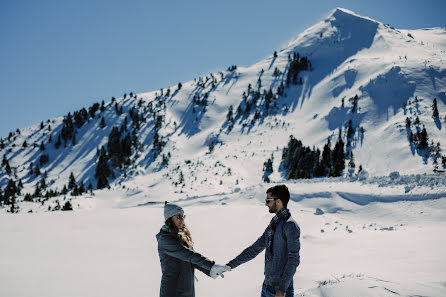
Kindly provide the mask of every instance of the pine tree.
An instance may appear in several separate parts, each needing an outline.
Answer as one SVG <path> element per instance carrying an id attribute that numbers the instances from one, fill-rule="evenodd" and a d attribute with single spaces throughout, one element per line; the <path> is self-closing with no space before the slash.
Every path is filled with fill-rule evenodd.
<path id="1" fill-rule="evenodd" d="M 73 188 L 77 187 L 76 181 L 74 176 L 73 172 L 71 172 L 69 177 L 68 188 L 70 190 L 75 189 Z"/>
<path id="2" fill-rule="evenodd" d="M 264 172 L 263 177 L 263 181 L 266 182 L 270 182 L 269 175 L 271 175 L 272 174 L 274 170 L 273 169 L 273 155 L 271 155 L 271 156 L 265 163 L 264 161 L 263 172 Z"/>
<path id="3" fill-rule="evenodd" d="M 438 99 L 434 98 L 432 107 L 433 111 L 433 118 L 438 118 L 439 116 L 439 114 L 437 106 L 437 100 Z"/>
<path id="4" fill-rule="evenodd" d="M 321 166 L 323 167 L 325 172 L 324 173 L 323 175 L 326 175 L 328 171 L 329 172 L 330 172 L 332 165 L 332 160 L 331 162 L 332 156 L 332 155 L 330 139 L 328 139 L 327 142 L 324 147 L 322 154 Z"/>
<path id="5" fill-rule="evenodd" d="M 420 150 L 422 150 L 428 147 L 428 137 L 427 132 L 424 126 L 421 132 L 418 141 L 419 139 L 418 147 L 416 147 Z"/>
<path id="6" fill-rule="evenodd" d="M 415 125 L 419 125 L 420 123 L 419 117 L 417 116 L 414 123 Z"/>
<path id="7" fill-rule="evenodd" d="M 111 171 L 107 163 L 107 155 L 105 150 L 104 147 L 102 147 L 95 173 L 95 177 L 97 180 L 97 189 L 101 189 L 109 186 L 108 179 L 108 178 L 111 174 Z"/>
<path id="8" fill-rule="evenodd" d="M 406 118 L 406 128 L 410 129 L 411 127 L 411 121 L 407 116 Z"/>
<path id="9" fill-rule="evenodd" d="M 341 136 L 341 131 L 340 131 L 338 140 L 336 144 L 335 145 L 333 152 L 333 169 L 331 175 L 334 176 L 340 176 L 345 167 L 345 158 L 344 143 Z"/>
<path id="10" fill-rule="evenodd" d="M 58 138 L 55 144 L 55 148 L 58 149 L 60 147 L 61 143 L 61 135 L 59 134 Z"/>
<path id="11" fill-rule="evenodd" d="M 347 139 L 351 139 L 352 135 L 354 135 L 354 130 L 352 126 L 352 120 L 350 119 L 348 123 L 347 138 Z"/>
<path id="12" fill-rule="evenodd" d="M 102 129 L 106 127 L 106 125 L 104 117 L 102 117 L 101 120 L 100 126 Z"/>
<path id="13" fill-rule="evenodd" d="M 8 175 L 11 175 L 12 171 L 10 166 L 8 162 L 5 166 L 5 170 Z"/>
<path id="14" fill-rule="evenodd" d="M 62 191 L 62 194 L 65 195 L 68 193 L 68 190 L 66 185 L 64 185 L 64 187 Z"/>
<path id="15" fill-rule="evenodd" d="M 36 184 L 35 193 L 34 191 L 33 198 L 37 198 L 42 196 L 41 192 L 41 188 L 40 188 L 39 184 Z"/>
<path id="16" fill-rule="evenodd" d="M 73 210 L 72 205 L 69 200 L 64 204 L 63 208 L 62 206 L 62 211 L 71 211 Z"/>
<path id="17" fill-rule="evenodd" d="M 350 160 L 348 164 L 350 170 L 354 170 L 355 169 L 355 165 L 354 161 L 353 152 L 350 152 Z"/>
<path id="18" fill-rule="evenodd" d="M 17 188 L 15 182 L 11 179 L 9 179 L 8 183 L 4 191 L 3 200 L 4 200 L 4 204 L 8 205 L 12 204 L 13 201 L 12 201 L 15 197 L 17 193 Z"/>
<path id="19" fill-rule="evenodd" d="M 359 98 L 357 94 L 351 99 L 353 100 L 351 112 L 353 113 L 357 111 L 357 106 Z"/>
<path id="20" fill-rule="evenodd" d="M 71 113 L 67 113 L 69 114 L 64 118 L 63 122 L 63 126 L 61 131 L 61 135 L 62 139 L 66 142 L 68 140 L 72 138 L 72 135 L 74 131 L 74 127 L 72 118 Z"/>
<path id="21" fill-rule="evenodd" d="M 234 119 L 233 114 L 233 107 L 231 104 L 228 109 L 227 117 L 227 121 L 231 123 L 233 123 Z"/>

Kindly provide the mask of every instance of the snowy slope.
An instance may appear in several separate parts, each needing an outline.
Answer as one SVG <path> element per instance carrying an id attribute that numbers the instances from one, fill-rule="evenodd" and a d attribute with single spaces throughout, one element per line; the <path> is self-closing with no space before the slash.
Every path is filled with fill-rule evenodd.
<path id="1" fill-rule="evenodd" d="M 75 129 L 76 145 L 69 141 L 56 150 L 54 144 L 63 127 L 63 118 L 51 120 L 22 130 L 2 139 L 5 145 L 0 154 L 8 159 L 13 172 L 10 176 L 0 167 L 0 188 L 4 189 L 10 178 L 23 181 L 22 195 L 33 192 L 42 179 L 29 174 L 30 163 L 37 164 L 42 154 L 49 154 L 49 162 L 40 166 L 41 173 L 46 172 L 46 183 L 50 189 L 62 190 L 72 171 L 77 181 L 96 188 L 95 170 L 98 162 L 98 149 L 106 145 L 113 126 L 120 127 L 127 120 L 128 134 L 135 133 L 140 143 L 132 148 L 131 164 L 127 168 L 114 170 L 114 177 L 109 178 L 112 190 L 120 196 L 118 205 L 127 204 L 133 205 L 162 200 L 168 195 L 172 199 L 193 198 L 224 193 L 234 193 L 262 182 L 263 164 L 272 155 L 274 172 L 271 176 L 272 182 L 280 182 L 284 179 L 279 171 L 282 150 L 292 134 L 307 146 L 317 146 L 321 151 L 328 138 L 335 144 L 340 128 L 345 142 L 347 122 L 351 119 L 355 132 L 351 146 L 357 168 L 361 165 L 369 176 L 385 176 L 395 171 L 405 175 L 431 173 L 434 167 L 433 158 L 426 149 L 421 151 L 409 143 L 410 130 L 404 125 L 407 116 L 413 123 L 418 116 L 420 123 L 413 131 L 425 125 L 431 142 L 445 145 L 446 85 L 446 31 L 441 28 L 413 30 L 400 30 L 338 7 L 324 20 L 303 32 L 285 48 L 251 66 L 209 74 L 178 86 L 116 99 L 105 103 L 103 112 L 97 111 L 82 127 Z M 259 99 L 247 116 L 236 117 L 233 128 L 226 122 L 228 110 L 231 105 L 235 113 L 250 85 L 261 93 L 271 89 L 275 94 L 281 82 L 285 82 L 289 64 L 289 56 L 296 53 L 309 59 L 312 70 L 299 72 L 302 84 L 286 86 L 283 96 L 277 96 L 271 109 L 265 110 L 264 99 Z M 155 130 L 166 144 L 159 153 L 154 150 Z M 129 115 L 132 108 L 144 119 L 136 129 Z M 438 100 L 439 120 L 433 119 L 431 106 L 434 98 Z M 359 96 L 357 109 L 353 111 L 351 97 Z M 157 116 L 161 116 L 161 128 L 155 129 Z M 169 155 L 168 165 L 162 164 L 162 157 Z M 107 195 L 107 190 L 97 191 L 96 195 Z M 115 105 L 123 109 L 122 115 L 116 112 Z M 46 147 L 43 152 L 39 147 L 43 141 Z M 102 116 L 107 126 L 101 128 Z M 26 140 L 28 147 L 21 146 Z M 441 157 L 437 162 L 441 168 Z"/>
<path id="2" fill-rule="evenodd" d="M 319 297 L 326 296 L 345 297 L 406 296 L 446 296 L 445 254 L 446 242 L 445 238 L 446 224 L 444 214 L 446 199 L 431 199 L 423 201 L 406 201 L 360 205 L 340 198 L 332 198 L 318 194 L 301 200 L 299 196 L 293 195 L 288 207 L 301 228 L 301 263 L 294 277 L 295 296 Z M 0 233 L 2 237 L 0 248 L 0 295 L 11 297 L 40 296 L 89 297 L 158 296 L 161 274 L 155 237 L 162 224 L 162 206 L 121 209 L 95 209 L 91 211 L 59 212 L 0 216 Z M 265 188 L 242 192 L 231 199 L 230 194 L 208 198 L 210 203 L 193 201 L 182 202 L 197 251 L 221 264 L 227 262 L 256 240 L 264 230 L 272 217 L 263 204 Z M 263 251 L 257 258 L 226 274 L 224 279 L 213 280 L 197 271 L 196 295 L 217 297 L 230 296 L 259 296 L 263 279 Z M 297 194 L 304 188 L 304 184 L 289 184 L 290 191 Z M 211 202 L 225 199 L 225 205 L 218 205 Z M 383 190 L 374 196 L 383 197 L 387 191 Z"/>

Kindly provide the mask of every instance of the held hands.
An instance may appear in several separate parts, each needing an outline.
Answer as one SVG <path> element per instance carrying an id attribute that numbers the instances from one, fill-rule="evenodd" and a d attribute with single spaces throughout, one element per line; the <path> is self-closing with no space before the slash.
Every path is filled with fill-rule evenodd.
<path id="1" fill-rule="evenodd" d="M 215 279 L 220 275 L 223 279 L 224 277 L 223 273 L 227 271 L 231 271 L 231 269 L 230 267 L 226 265 L 222 265 L 214 264 L 211 269 L 210 272 L 210 276 L 214 279 Z"/>

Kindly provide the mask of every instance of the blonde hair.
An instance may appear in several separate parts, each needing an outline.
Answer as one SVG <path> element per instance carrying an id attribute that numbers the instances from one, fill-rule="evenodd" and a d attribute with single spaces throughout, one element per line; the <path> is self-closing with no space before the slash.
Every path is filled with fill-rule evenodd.
<path id="1" fill-rule="evenodd" d="M 191 234 L 185 223 L 184 222 L 184 227 L 180 230 L 178 229 L 174 223 L 172 218 L 169 218 L 165 223 L 169 228 L 170 229 L 176 232 L 177 232 L 178 239 L 188 247 L 192 249 L 193 249 L 193 242 Z"/>

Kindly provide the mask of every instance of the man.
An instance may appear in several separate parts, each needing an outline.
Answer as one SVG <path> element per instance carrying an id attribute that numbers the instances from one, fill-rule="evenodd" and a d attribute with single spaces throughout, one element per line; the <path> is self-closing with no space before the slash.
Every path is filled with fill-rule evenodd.
<path id="1" fill-rule="evenodd" d="M 233 269 L 240 265 L 249 261 L 254 258 L 265 249 L 265 269 L 264 273 L 265 277 L 262 288 L 261 297 L 294 297 L 293 277 L 300 262 L 300 258 L 299 254 L 300 248 L 300 229 L 297 223 L 292 218 L 287 206 L 290 196 L 288 189 L 285 185 L 277 185 L 268 189 L 265 204 L 269 208 L 269 212 L 275 214 L 265 231 L 251 246 L 247 248 L 239 255 L 228 263 L 227 265 Z"/>

